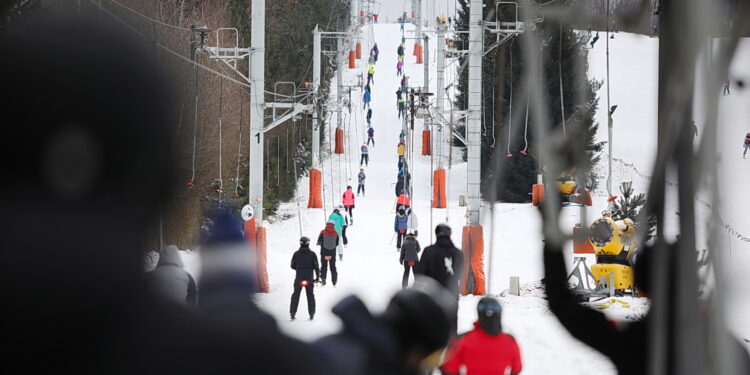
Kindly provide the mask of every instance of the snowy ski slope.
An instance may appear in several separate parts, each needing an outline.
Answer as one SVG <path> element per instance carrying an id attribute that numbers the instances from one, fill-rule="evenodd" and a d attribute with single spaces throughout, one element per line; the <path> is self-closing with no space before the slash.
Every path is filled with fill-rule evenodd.
<path id="1" fill-rule="evenodd" d="M 352 293 L 359 295 L 373 311 L 381 311 L 392 294 L 400 289 L 402 271 L 393 239 L 394 191 L 397 169 L 396 147 L 401 121 L 397 118 L 395 93 L 399 82 L 396 72 L 396 49 L 402 37 L 397 24 L 380 24 L 364 28 L 363 58 L 375 41 L 381 51 L 371 92 L 376 145 L 370 148 L 370 164 L 367 168 L 367 196 L 357 198 L 353 225 L 347 232 L 351 244 L 345 249 L 343 262 L 338 262 L 339 280 L 337 287 L 329 286 L 316 288 L 317 313 L 314 321 L 305 321 L 307 308 L 305 297 L 301 298 L 297 321 L 289 321 L 289 304 L 294 274 L 289 265 L 292 253 L 297 249 L 300 231 L 315 241 L 333 204 L 337 205 L 347 184 L 355 187 L 360 147 L 366 136 L 360 91 L 354 91 L 351 115 L 345 108 L 342 120 L 347 128 L 347 154 L 329 156 L 328 145 L 332 131 L 323 137 L 325 210 L 307 210 L 307 179 L 300 181 L 299 203 L 301 215 L 297 215 L 297 202 L 282 204 L 279 216 L 290 218 L 268 224 L 268 268 L 271 292 L 255 296 L 259 305 L 277 318 L 282 329 L 290 335 L 309 341 L 339 330 L 340 322 L 329 310 L 338 300 Z M 542 276 L 540 221 L 535 209 L 529 204 L 496 204 L 493 231 L 488 209 L 484 208 L 485 246 L 487 253 L 486 272 L 492 262 L 490 294 L 499 295 L 504 306 L 503 327 L 516 337 L 521 348 L 525 374 L 575 374 L 594 371 L 604 374 L 614 374 L 614 368 L 606 358 L 572 338 L 548 310 L 540 284 Z M 610 44 L 611 51 L 612 103 L 620 105 L 615 115 L 614 155 L 623 162 L 617 162 L 614 181 L 615 191 L 621 181 L 633 180 L 637 191 L 644 191 L 656 151 L 656 72 L 658 40 L 618 33 Z M 719 142 L 722 162 L 719 168 L 722 187 L 721 217 L 744 235 L 750 233 L 750 219 L 742 215 L 748 206 L 749 198 L 733 196 L 750 182 L 747 160 L 742 160 L 740 143 L 750 118 L 749 93 L 736 91 L 732 96 L 722 97 Z M 421 141 L 415 136 L 413 171 L 414 198 L 412 203 L 419 217 L 420 241 L 423 247 L 430 243 L 432 226 L 447 220 L 454 229 L 453 241 L 460 245 L 460 228 L 464 223 L 464 208 L 458 206 L 458 194 L 465 194 L 466 164 L 454 165 L 449 176 L 449 209 L 429 210 L 430 159 L 421 156 Z M 750 309 L 744 297 L 750 296 L 750 278 L 743 272 L 750 263 L 750 244 L 733 238 L 730 251 L 721 252 L 729 260 L 727 272 L 734 282 L 729 294 L 728 323 L 737 336 L 750 337 L 750 325 L 745 321 Z M 647 303 L 642 299 L 623 298 L 632 304 L 630 309 L 615 307 L 604 311 L 615 319 L 633 319 L 647 311 Z M 459 313 L 459 331 L 469 330 L 474 319 L 477 296 L 461 297 Z M 407 41 L 405 70 L 413 86 L 422 83 L 423 65 L 415 65 L 411 41 Z M 590 51 L 590 75 L 597 79 L 605 78 L 603 42 Z M 745 41 L 731 72 L 735 77 L 749 77 L 750 41 Z M 509 276 L 520 276 L 523 296 L 506 296 Z M 578 219 L 578 208 L 564 208 L 561 221 L 564 228 L 570 228 Z M 599 136 L 606 140 L 606 117 L 603 86 L 597 119 L 602 126 Z M 357 74 L 365 72 L 365 60 L 357 60 L 357 69 L 344 71 L 345 84 L 354 84 Z M 604 191 L 599 191 L 588 214 L 591 219 L 606 206 Z M 197 273 L 197 257 L 188 252 L 186 263 L 191 272 Z M 455 63 L 447 69 L 446 83 L 453 82 Z M 330 132 L 337 122 L 335 112 L 328 122 Z M 430 70 L 433 77 L 435 70 L 434 53 L 431 53 Z M 335 83 L 330 102 L 335 102 Z M 418 120 L 414 130 L 423 129 Z M 490 240 L 493 248 L 491 259 L 489 253 Z M 434 77 L 429 84 L 435 90 Z M 414 27 L 407 24 L 407 34 Z"/>

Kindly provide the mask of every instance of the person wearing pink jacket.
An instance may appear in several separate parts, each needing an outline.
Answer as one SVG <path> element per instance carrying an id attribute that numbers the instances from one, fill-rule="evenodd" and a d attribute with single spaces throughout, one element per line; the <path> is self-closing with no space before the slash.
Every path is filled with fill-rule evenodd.
<path id="1" fill-rule="evenodd" d="M 355 203 L 355 196 L 351 186 L 347 186 L 347 190 L 343 193 L 342 202 L 346 211 L 352 219 L 353 222 L 353 210 Z"/>

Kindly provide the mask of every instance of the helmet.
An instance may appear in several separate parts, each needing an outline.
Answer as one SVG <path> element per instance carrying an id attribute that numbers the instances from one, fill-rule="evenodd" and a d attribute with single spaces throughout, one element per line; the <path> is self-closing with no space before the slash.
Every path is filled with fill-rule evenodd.
<path id="1" fill-rule="evenodd" d="M 435 229 L 435 233 L 437 238 L 444 237 L 450 237 L 452 232 L 451 228 L 446 224 L 438 224 Z"/>
<path id="2" fill-rule="evenodd" d="M 303 246 L 308 246 L 310 242 L 310 239 L 306 236 L 302 236 L 300 239 L 300 245 Z"/>
<path id="3" fill-rule="evenodd" d="M 412 229 L 408 229 L 406 234 L 408 235 L 406 236 L 412 236 L 414 235 L 414 231 Z"/>
<path id="4" fill-rule="evenodd" d="M 501 320 L 502 308 L 499 302 L 495 298 L 489 297 L 484 297 L 478 302 L 477 307 L 479 325 L 485 332 L 493 336 L 498 334 L 502 331 Z"/>

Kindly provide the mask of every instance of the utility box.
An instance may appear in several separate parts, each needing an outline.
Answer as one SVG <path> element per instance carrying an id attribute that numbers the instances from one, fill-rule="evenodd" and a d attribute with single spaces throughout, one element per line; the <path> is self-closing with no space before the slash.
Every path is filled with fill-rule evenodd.
<path id="1" fill-rule="evenodd" d="M 509 294 L 517 296 L 520 296 L 520 282 L 519 277 L 515 276 L 511 276 L 510 279 Z"/>
<path id="2" fill-rule="evenodd" d="M 462 195 L 459 195 L 459 206 L 461 207 L 465 207 L 466 205 L 466 196 Z"/>

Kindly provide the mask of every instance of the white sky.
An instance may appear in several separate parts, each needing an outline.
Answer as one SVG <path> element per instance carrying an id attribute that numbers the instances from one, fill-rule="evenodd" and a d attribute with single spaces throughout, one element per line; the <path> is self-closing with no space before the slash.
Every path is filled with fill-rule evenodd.
<path id="1" fill-rule="evenodd" d="M 375 8 L 379 15 L 379 22 L 393 22 L 405 11 L 408 13 L 411 9 L 411 0 L 376 0 Z M 452 16 L 457 5 L 457 0 L 422 0 L 423 15 L 432 19 L 440 15 Z"/>

